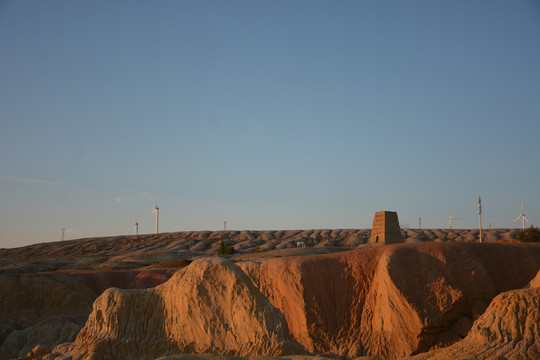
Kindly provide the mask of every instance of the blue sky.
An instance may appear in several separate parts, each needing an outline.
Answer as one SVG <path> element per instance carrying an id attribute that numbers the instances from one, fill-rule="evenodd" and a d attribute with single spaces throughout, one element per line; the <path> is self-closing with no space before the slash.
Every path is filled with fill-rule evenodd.
<path id="1" fill-rule="evenodd" d="M 369 228 L 376 210 L 397 210 L 402 226 L 417 227 L 420 216 L 424 228 L 445 228 L 450 211 L 457 219 L 454 228 L 477 227 L 477 195 L 483 196 L 483 223 L 505 228 L 519 214 L 521 196 L 525 197 L 525 215 L 534 224 L 540 223 L 540 1 L 94 1 L 0 1 L 0 248 L 61 239 L 61 228 L 66 228 L 66 239 L 133 233 L 132 218 L 138 218 L 140 233 L 152 233 L 155 221 L 151 213 L 158 192 L 161 231 L 217 230 L 227 221 L 229 229 Z"/>

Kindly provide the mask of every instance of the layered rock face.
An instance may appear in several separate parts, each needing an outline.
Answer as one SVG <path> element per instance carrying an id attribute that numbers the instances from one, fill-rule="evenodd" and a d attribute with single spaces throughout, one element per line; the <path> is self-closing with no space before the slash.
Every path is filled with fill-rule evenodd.
<path id="1" fill-rule="evenodd" d="M 388 245 L 332 254 L 264 259 L 234 263 L 222 258 L 200 258 L 179 271 L 165 283 L 154 288 L 139 290 L 108 289 L 95 300 L 86 324 L 72 343 L 58 345 L 44 358 L 103 359 L 130 358 L 149 359 L 178 354 L 273 355 L 289 355 L 306 351 L 352 358 L 366 355 L 378 358 L 395 359 L 416 355 L 418 359 L 510 358 L 515 359 L 538 359 L 539 325 L 539 292 L 540 246 L 517 244 L 477 244 L 432 242 Z M 29 336 L 44 331 L 46 324 L 37 323 Z M 23 307 L 18 310 L 21 320 L 26 317 Z M 64 305 L 77 304 L 78 297 Z M 47 310 L 50 316 L 60 316 L 56 312 Z M 9 302 L 7 295 L 0 305 Z"/>
<path id="2" fill-rule="evenodd" d="M 473 325 L 471 330 L 465 339 L 449 347 L 412 357 L 416 360 L 441 359 L 441 358 L 452 359 L 476 358 L 481 359 L 540 359 L 540 287 L 531 287 L 531 288 L 508 291 L 499 295 L 494 299 L 485 312 Z"/>
<path id="3" fill-rule="evenodd" d="M 152 359 L 159 356 L 181 353 L 209 353 L 247 355 L 265 354 L 272 355 L 302 352 L 301 348 L 290 340 L 284 316 L 259 292 L 242 270 L 230 261 L 220 258 L 208 258 L 195 261 L 189 266 L 178 272 L 166 283 L 153 289 L 141 290 L 108 289 L 95 302 L 87 323 L 72 344 L 61 345 L 54 349 L 54 353 L 79 359 L 89 358 L 96 359 L 124 358 Z"/>
<path id="4" fill-rule="evenodd" d="M 9 359 L 25 355 L 38 344 L 51 348 L 66 341 L 73 341 L 86 320 L 92 309 L 92 304 L 99 294 L 109 287 L 114 286 L 130 288 L 143 288 L 157 285 L 167 280 L 169 276 L 165 272 L 151 271 L 134 271 L 130 272 L 112 272 L 65 274 L 58 273 L 21 275 L 17 274 L 6 274 L 0 275 L 0 359 Z"/>
<path id="5" fill-rule="evenodd" d="M 247 262 L 240 265 L 272 303 L 284 313 L 293 339 L 310 351 L 329 353 L 350 357 L 366 355 L 384 358 L 399 358 L 452 344 L 466 336 L 472 324 L 484 311 L 495 296 L 504 291 L 523 287 L 533 278 L 540 267 L 540 247 L 529 248 L 509 245 L 484 244 L 425 243 L 384 246 L 352 252 L 313 257 L 272 259 L 262 262 Z"/>

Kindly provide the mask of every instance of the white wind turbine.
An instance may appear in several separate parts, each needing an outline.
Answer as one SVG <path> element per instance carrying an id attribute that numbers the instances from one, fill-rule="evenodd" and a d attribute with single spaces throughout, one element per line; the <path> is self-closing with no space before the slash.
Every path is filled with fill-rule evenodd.
<path id="1" fill-rule="evenodd" d="M 525 216 L 523 212 L 523 198 L 522 196 L 521 203 L 521 211 L 520 216 L 517 217 L 512 223 L 512 224 L 519 220 L 520 219 L 522 219 L 522 227 L 524 230 L 525 226 L 525 222 L 527 222 L 530 226 L 531 224 Z"/>
<path id="2" fill-rule="evenodd" d="M 135 233 L 138 237 L 138 223 L 136 219 L 133 219 Z"/>
<path id="3" fill-rule="evenodd" d="M 450 215 L 447 219 L 449 220 L 447 229 L 452 229 L 451 224 L 452 220 L 458 219 L 455 217 L 453 217 L 451 212 L 450 211 Z"/>
<path id="4" fill-rule="evenodd" d="M 157 197 L 156 195 L 156 200 L 154 210 L 153 208 L 152 214 L 154 213 L 156 214 L 156 218 L 155 233 L 158 234 L 158 229 L 159 213 L 159 209 L 157 205 Z"/>

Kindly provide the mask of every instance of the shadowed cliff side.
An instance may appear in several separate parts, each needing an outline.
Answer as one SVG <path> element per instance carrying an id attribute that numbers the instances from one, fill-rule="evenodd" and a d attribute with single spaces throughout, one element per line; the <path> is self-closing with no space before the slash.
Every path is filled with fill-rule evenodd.
<path id="1" fill-rule="evenodd" d="M 175 274 L 168 282 L 153 289 L 143 290 L 132 290 L 108 289 L 95 301 L 92 312 L 85 326 L 78 335 L 74 343 L 61 345 L 55 348 L 53 353 L 80 359 L 90 356 L 94 359 L 128 358 L 151 359 L 160 356 L 181 353 L 208 353 L 244 355 L 277 355 L 303 352 L 300 346 L 290 340 L 284 317 L 257 289 L 240 269 L 230 261 L 220 258 L 199 259 Z"/>
<path id="2" fill-rule="evenodd" d="M 128 272 L 72 273 L 18 274 L 0 274 L 0 359 L 9 359 L 25 355 L 38 344 L 50 348 L 67 341 L 73 341 L 85 322 L 92 309 L 92 304 L 99 294 L 112 286 L 127 288 L 145 288 L 155 286 L 167 280 L 170 276 L 166 271 L 126 271 Z"/>
<path id="3" fill-rule="evenodd" d="M 420 360 L 441 359 L 464 359 L 468 358 L 483 359 L 540 359 L 540 286 L 510 291 L 497 295 L 485 312 L 473 325 L 471 330 L 465 339 L 449 347 L 416 356 L 410 359 Z M 540 277 L 540 271 L 536 277 Z"/>

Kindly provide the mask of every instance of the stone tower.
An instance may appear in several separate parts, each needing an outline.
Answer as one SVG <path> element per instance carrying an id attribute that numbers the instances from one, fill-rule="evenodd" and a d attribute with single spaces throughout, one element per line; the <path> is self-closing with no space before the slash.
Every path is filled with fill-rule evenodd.
<path id="1" fill-rule="evenodd" d="M 384 243 L 389 244 L 398 243 L 402 243 L 403 239 L 400 228 L 398 219 L 397 212 L 389 211 L 381 211 L 375 213 L 371 235 L 368 243 Z"/>

